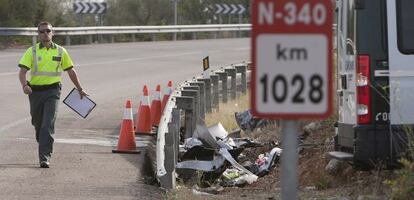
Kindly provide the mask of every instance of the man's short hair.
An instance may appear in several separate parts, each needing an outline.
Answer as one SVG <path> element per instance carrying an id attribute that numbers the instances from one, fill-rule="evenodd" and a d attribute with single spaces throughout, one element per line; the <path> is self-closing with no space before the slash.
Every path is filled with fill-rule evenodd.
<path id="1" fill-rule="evenodd" d="M 37 28 L 38 28 L 39 31 L 40 27 L 40 26 L 47 25 L 51 27 L 52 29 L 52 24 L 51 23 L 46 21 L 43 21 L 39 23 Z"/>

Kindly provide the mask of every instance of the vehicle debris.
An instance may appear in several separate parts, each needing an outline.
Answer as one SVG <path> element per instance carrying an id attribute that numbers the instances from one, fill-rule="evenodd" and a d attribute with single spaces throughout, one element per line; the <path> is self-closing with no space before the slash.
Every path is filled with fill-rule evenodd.
<path id="1" fill-rule="evenodd" d="M 258 160 L 251 166 L 238 164 L 239 157 L 245 148 L 252 148 L 261 147 L 264 145 L 249 138 L 232 138 L 220 122 L 207 128 L 204 124 L 197 124 L 192 137 L 185 140 L 184 145 L 181 144 L 179 161 L 176 166 L 178 177 L 189 175 L 187 170 L 198 171 L 202 172 L 199 182 L 201 187 L 210 187 L 211 184 L 218 181 L 222 186 L 242 186 L 247 184 L 251 184 L 257 181 L 258 176 L 263 176 L 268 173 L 275 163 L 279 161 L 282 149 L 275 147 L 269 152 L 260 155 Z"/>
<path id="2" fill-rule="evenodd" d="M 268 120 L 263 119 L 252 116 L 254 115 L 251 113 L 251 109 L 248 109 L 242 112 L 236 112 L 235 115 L 235 119 L 239 127 L 244 131 L 253 131 L 257 128 L 263 127 L 264 126 L 268 124 Z"/>

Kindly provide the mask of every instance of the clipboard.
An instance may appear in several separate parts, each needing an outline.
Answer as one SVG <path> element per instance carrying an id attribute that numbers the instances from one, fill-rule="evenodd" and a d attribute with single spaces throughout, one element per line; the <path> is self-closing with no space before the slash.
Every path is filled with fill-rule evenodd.
<path id="1" fill-rule="evenodd" d="M 73 88 L 65 98 L 63 101 L 64 105 L 65 104 L 74 111 L 82 117 L 85 118 L 89 115 L 92 110 L 96 107 L 96 103 L 92 100 L 89 97 L 85 96 L 81 99 L 78 91 L 76 88 Z"/>

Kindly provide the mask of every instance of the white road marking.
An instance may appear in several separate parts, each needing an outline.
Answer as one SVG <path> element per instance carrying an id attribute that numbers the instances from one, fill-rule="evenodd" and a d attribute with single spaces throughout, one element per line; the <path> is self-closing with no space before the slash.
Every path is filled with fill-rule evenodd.
<path id="1" fill-rule="evenodd" d="M 3 73 L 0 73 L 0 77 L 3 76 L 13 75 L 17 75 L 19 73 L 17 72 L 7 72 Z"/>
<path id="2" fill-rule="evenodd" d="M 107 138 L 96 138 L 92 139 L 78 138 L 71 138 L 73 139 L 67 138 L 59 138 L 55 139 L 56 144 L 57 143 L 70 144 L 87 144 L 94 145 L 111 147 L 115 147 L 117 146 L 118 140 L 117 138 L 113 139 Z M 139 147 L 146 147 L 149 141 L 144 141 L 137 139 L 136 140 L 136 146 Z"/>
<path id="3" fill-rule="evenodd" d="M 27 117 L 22 119 L 21 119 L 12 123 L 6 125 L 2 127 L 0 127 L 0 133 L 8 129 L 12 128 L 21 124 L 25 123 L 31 119 L 31 117 Z"/>
<path id="4" fill-rule="evenodd" d="M 23 51 L 20 55 L 20 52 L 19 54 L 17 53 L 5 55 L 0 55 L 0 58 L 11 57 L 22 56 L 23 55 Z"/>

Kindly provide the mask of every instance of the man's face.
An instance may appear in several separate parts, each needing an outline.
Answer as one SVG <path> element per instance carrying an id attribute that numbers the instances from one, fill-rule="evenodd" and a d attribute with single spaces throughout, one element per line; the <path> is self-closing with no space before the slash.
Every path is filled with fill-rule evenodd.
<path id="1" fill-rule="evenodd" d="M 52 41 L 53 34 L 52 29 L 53 28 L 49 25 L 41 25 L 38 30 L 38 33 L 41 41 L 44 42 L 48 42 Z"/>

